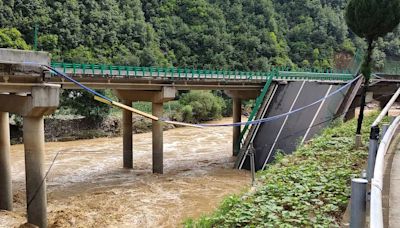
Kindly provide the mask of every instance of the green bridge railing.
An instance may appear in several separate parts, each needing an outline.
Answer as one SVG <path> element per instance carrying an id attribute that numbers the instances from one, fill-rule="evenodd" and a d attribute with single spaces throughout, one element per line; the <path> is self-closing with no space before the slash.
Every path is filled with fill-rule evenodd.
<path id="1" fill-rule="evenodd" d="M 266 81 L 270 74 L 270 72 L 277 72 L 274 77 L 274 79 L 296 79 L 300 80 L 304 79 L 309 80 L 336 80 L 345 81 L 353 79 L 352 71 L 348 70 L 319 69 L 307 68 L 276 67 L 272 67 L 267 71 L 263 72 L 220 70 L 208 70 L 198 69 L 178 68 L 170 67 L 166 68 L 160 67 L 144 67 L 124 66 L 89 64 L 51 62 L 52 67 L 56 68 L 66 73 L 74 75 L 89 75 L 95 77 L 122 77 L 126 78 L 137 77 L 166 77 L 174 79 L 218 79 L 233 80 L 237 79 L 244 80 L 262 80 Z"/>
<path id="2" fill-rule="evenodd" d="M 271 84 L 273 79 L 277 72 L 272 71 L 269 75 L 267 80 L 262 90 L 260 95 L 257 98 L 255 102 L 255 104 L 248 118 L 248 122 L 253 121 L 255 118 L 263 102 Z M 238 145 L 235 146 L 240 150 L 240 149 L 244 142 L 245 137 L 249 131 L 249 129 L 250 125 L 248 124 L 247 123 L 241 131 L 239 136 Z"/>
<path id="3" fill-rule="evenodd" d="M 392 75 L 399 75 L 400 77 L 400 61 L 392 60 L 386 60 L 385 62 L 384 60 L 384 65 L 382 69 L 376 69 L 375 72 L 376 73 Z"/>

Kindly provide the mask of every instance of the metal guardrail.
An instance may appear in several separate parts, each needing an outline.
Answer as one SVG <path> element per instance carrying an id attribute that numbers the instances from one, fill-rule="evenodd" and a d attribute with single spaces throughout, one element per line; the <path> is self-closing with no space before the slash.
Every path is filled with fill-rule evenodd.
<path id="1" fill-rule="evenodd" d="M 275 72 L 271 72 L 268 79 L 263 88 L 260 95 L 257 98 L 254 106 L 249 116 L 248 121 L 253 121 L 257 114 L 261 105 L 264 100 L 267 93 L 272 82 L 272 80 L 275 74 L 273 73 Z M 239 143 L 238 148 L 240 149 L 244 143 L 245 137 L 247 135 L 250 125 L 248 124 L 246 124 L 240 133 L 238 143 Z"/>
<path id="2" fill-rule="evenodd" d="M 400 116 L 397 117 L 388 128 L 383 127 L 382 138 L 379 144 L 379 136 L 380 130 L 379 125 L 383 119 L 387 114 L 394 103 L 400 95 L 400 88 L 399 88 L 375 120 L 371 126 L 370 135 L 368 161 L 366 176 L 361 178 L 356 178 L 352 180 L 351 209 L 350 227 L 355 228 L 361 228 L 365 227 L 366 215 L 365 217 L 367 198 L 367 184 L 371 182 L 370 211 L 370 227 L 375 228 L 383 228 L 382 193 L 383 185 L 384 163 L 384 158 L 392 140 L 396 130 L 400 125 Z"/>
<path id="3" fill-rule="evenodd" d="M 382 199 L 383 184 L 384 170 L 384 159 L 387 151 L 391 143 L 396 131 L 400 124 L 400 116 L 398 116 L 392 123 L 389 127 L 379 145 L 377 153 L 375 162 L 373 179 L 371 181 L 371 190 L 370 213 L 370 228 L 383 228 L 384 226 L 383 216 Z"/>
<path id="4" fill-rule="evenodd" d="M 347 81 L 353 79 L 352 73 L 348 70 L 317 69 L 307 68 L 274 67 L 270 67 L 267 71 L 263 72 L 241 71 L 219 70 L 210 70 L 181 68 L 145 67 L 122 66 L 91 64 L 63 63 L 56 62 L 52 62 L 51 66 L 65 73 L 75 75 L 87 75 L 105 77 L 122 77 L 126 78 L 135 77 L 165 77 L 173 79 L 212 79 L 245 80 L 267 80 L 271 72 L 278 72 L 274 77 L 274 79 L 322 80 L 330 81 L 334 80 L 343 81 Z"/>

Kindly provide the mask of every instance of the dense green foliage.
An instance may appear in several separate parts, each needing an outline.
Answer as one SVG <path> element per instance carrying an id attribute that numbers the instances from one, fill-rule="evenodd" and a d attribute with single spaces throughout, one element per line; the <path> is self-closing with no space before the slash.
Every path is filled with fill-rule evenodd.
<path id="1" fill-rule="evenodd" d="M 84 116 L 90 118 L 94 120 L 101 120 L 109 114 L 111 110 L 111 106 L 94 100 L 93 95 L 83 90 L 63 90 L 61 94 L 60 105 L 61 110 L 59 110 L 60 113 L 64 113 Z M 111 96 L 112 95 L 110 91 L 96 91 L 102 94 L 108 93 L 107 96 Z"/>
<path id="2" fill-rule="evenodd" d="M 225 109 L 226 111 L 226 105 L 224 99 L 221 97 L 217 96 L 209 91 L 190 91 L 179 96 L 179 100 L 168 102 L 164 104 L 164 117 L 170 118 L 172 120 L 194 123 L 216 119 L 226 116 Z M 151 114 L 151 102 L 135 102 L 132 107 Z"/>
<path id="3" fill-rule="evenodd" d="M 192 91 L 188 93 L 183 94 L 179 101 L 183 107 L 181 110 L 182 114 L 182 120 L 188 122 L 194 122 L 205 121 L 220 118 L 222 117 L 222 113 L 225 108 L 225 104 L 223 99 L 214 95 L 210 92 L 206 91 Z"/>
<path id="4" fill-rule="evenodd" d="M 54 60 L 73 62 L 108 63 L 148 66 L 176 66 L 180 67 L 249 70 L 263 70 L 269 65 L 293 65 L 323 67 L 333 67 L 338 53 L 353 53 L 356 47 L 363 44 L 348 31 L 343 14 L 346 1 L 328 1 L 306 0 L 293 1 L 275 0 L 196 0 L 139 0 L 127 1 L 123 0 L 47 1 L 43 0 L 25 1 L 10 1 L 0 0 L 0 28 L 17 28 L 29 44 L 33 45 L 33 33 L 35 24 L 39 25 L 39 48 L 51 52 Z M 391 56 L 400 57 L 399 37 L 398 33 L 388 35 L 392 38 L 383 43 L 382 51 Z"/>
<path id="5" fill-rule="evenodd" d="M 374 40 L 385 35 L 393 30 L 399 24 L 400 20 L 400 1 L 396 0 L 383 0 L 379 1 L 361 0 L 350 0 L 348 5 L 346 9 L 346 21 L 349 27 L 355 34 L 368 40 Z"/>
<path id="6" fill-rule="evenodd" d="M 325 129 L 322 134 L 296 150 L 293 155 L 283 156 L 278 156 L 277 160 L 264 171 L 258 173 L 256 189 L 240 196 L 231 196 L 226 199 L 215 213 L 209 216 L 205 216 L 196 221 L 190 220 L 186 221 L 186 227 L 339 227 L 341 216 L 346 207 L 349 200 L 351 178 L 359 175 L 367 156 L 367 148 L 354 149 L 353 133 L 356 127 L 356 120 Z M 369 129 L 365 126 L 363 139 L 366 143 Z M 375 116 L 369 116 L 366 120 L 369 127 Z"/>
<path id="7" fill-rule="evenodd" d="M 17 29 L 13 28 L 5 28 L 1 29 L 0 27 L 0 48 L 12 48 L 16 49 L 29 50 L 30 48 L 30 46 L 26 44 L 25 40 L 23 39 L 22 35 Z"/>

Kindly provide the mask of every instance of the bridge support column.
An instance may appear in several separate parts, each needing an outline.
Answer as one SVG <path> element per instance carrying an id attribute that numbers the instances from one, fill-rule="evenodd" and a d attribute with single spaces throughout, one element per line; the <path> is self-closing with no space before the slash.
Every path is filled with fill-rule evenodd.
<path id="1" fill-rule="evenodd" d="M 46 185 L 44 165 L 44 121 L 43 116 L 39 117 L 24 117 L 23 130 L 25 157 L 26 181 L 26 186 L 28 219 L 28 223 L 36 225 L 40 227 L 47 227 L 47 206 Z"/>
<path id="2" fill-rule="evenodd" d="M 29 92 L 30 96 L 20 95 L 0 94 L 0 112 L 10 112 L 23 116 L 23 133 L 25 157 L 26 189 L 28 223 L 34 224 L 42 228 L 47 227 L 47 208 L 46 186 L 44 164 L 44 121 L 43 116 L 53 113 L 59 105 L 59 86 L 46 84 L 32 87 Z M 0 132 L 2 136 L 4 134 Z"/>
<path id="3" fill-rule="evenodd" d="M 239 152 L 240 148 L 240 135 L 241 127 L 239 126 L 234 126 L 233 129 L 233 156 L 237 156 Z M 236 97 L 234 97 L 233 99 L 232 97 L 233 103 L 233 123 L 241 122 L 241 99 Z"/>
<path id="4" fill-rule="evenodd" d="M 125 110 L 123 110 L 123 118 L 122 116 L 123 122 L 123 167 L 128 169 L 132 169 L 133 167 L 133 153 L 132 126 L 132 112 Z M 132 105 L 132 101 L 126 100 L 124 100 L 123 103 L 128 106 L 131 107 Z"/>
<path id="5" fill-rule="evenodd" d="M 163 129 L 162 122 L 153 120 L 152 123 L 152 153 L 153 169 L 153 173 L 156 173 L 163 174 Z M 153 115 L 158 117 L 162 117 L 163 111 L 163 103 L 154 103 L 153 101 L 152 106 L 152 113 Z"/>
<path id="6" fill-rule="evenodd" d="M 242 90 L 224 90 L 225 94 L 232 98 L 233 102 L 233 122 L 241 122 L 241 108 L 242 100 L 256 99 L 259 95 L 261 91 L 253 90 L 255 91 L 248 90 L 250 91 Z M 232 144 L 233 152 L 233 156 L 237 156 L 239 154 L 240 146 L 240 137 L 241 127 L 237 126 L 233 127 L 233 139 Z"/>
<path id="7" fill-rule="evenodd" d="M 173 100 L 175 97 L 176 91 L 175 87 L 165 86 L 159 91 L 145 91 L 123 90 L 114 90 L 115 94 L 122 100 L 137 101 L 143 101 L 152 102 L 152 114 L 158 117 L 162 117 L 163 113 L 163 103 L 167 101 Z M 152 156 L 153 166 L 152 164 L 153 173 L 163 174 L 163 129 L 161 121 L 152 121 Z"/>
<path id="8" fill-rule="evenodd" d="M 0 121 L 1 125 L 7 122 L 8 116 L 6 117 L 4 113 L 13 113 L 23 116 L 23 134 L 25 158 L 26 186 L 27 212 L 28 223 L 44 228 L 47 227 L 47 206 L 46 185 L 44 163 L 44 121 L 43 116 L 53 113 L 59 105 L 59 94 L 60 86 L 43 82 L 42 80 L 45 73 L 41 67 L 36 65 L 28 66 L 23 64 L 26 62 L 33 62 L 46 65 L 50 65 L 50 57 L 48 53 L 40 52 L 34 52 L 6 49 L 0 49 L 0 74 L 3 78 L 7 78 L 6 82 L 15 75 L 21 75 L 21 78 L 25 81 L 24 77 L 35 79 L 33 83 L 37 84 L 22 86 L 10 85 L 0 85 L 0 113 L 1 116 Z M 7 134 L 3 132 L 6 127 L 0 125 L 0 138 L 3 140 Z M 7 142 L 0 142 L 0 153 L 3 154 L 3 146 L 8 143 L 8 139 Z M 0 175 L 3 175 L 3 164 L 0 164 Z M 0 183 L 0 189 L 3 188 L 3 183 Z"/>
<path id="9" fill-rule="evenodd" d="M 12 205 L 13 201 L 12 188 L 11 174 L 10 153 L 10 142 L 9 119 L 9 114 L 6 112 L 0 112 L 0 210 L 7 210 L 12 211 L 13 207 Z"/>

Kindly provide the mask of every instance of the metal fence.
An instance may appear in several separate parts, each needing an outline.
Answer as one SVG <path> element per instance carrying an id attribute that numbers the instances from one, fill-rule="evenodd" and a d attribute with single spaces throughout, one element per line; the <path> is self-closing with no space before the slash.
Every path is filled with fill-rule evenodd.
<path id="1" fill-rule="evenodd" d="M 243 71 L 221 70 L 195 69 L 168 67 L 146 67 L 124 66 L 119 66 L 99 64 L 90 64 L 68 63 L 52 62 L 51 65 L 55 68 L 64 73 L 75 75 L 83 75 L 95 77 L 120 77 L 124 78 L 137 77 L 156 77 L 174 79 L 183 79 L 187 80 L 194 79 L 213 79 L 236 80 L 267 80 L 270 74 L 274 72 L 274 79 L 311 80 L 322 80 L 333 81 L 331 80 L 347 81 L 353 79 L 353 75 L 350 70 L 317 69 L 313 68 L 302 68 L 280 67 L 271 67 L 266 71 Z"/>
<path id="2" fill-rule="evenodd" d="M 371 228 L 383 228 L 384 221 L 383 220 L 382 195 L 383 187 L 384 165 L 384 159 L 390 145 L 400 124 L 400 115 L 389 125 L 382 125 L 382 134 L 381 141 L 379 136 L 380 130 L 379 124 L 381 123 L 384 117 L 388 114 L 389 110 L 400 95 L 400 88 L 399 88 L 379 115 L 371 126 L 369 146 L 368 163 L 367 171 L 365 177 L 352 179 L 351 210 L 350 227 L 355 228 L 361 228 L 365 227 L 366 217 L 366 206 L 368 202 L 370 205 L 370 211 L 369 215 Z M 369 182 L 371 184 L 370 195 L 370 200 L 368 201 L 369 190 L 367 187 Z"/>

